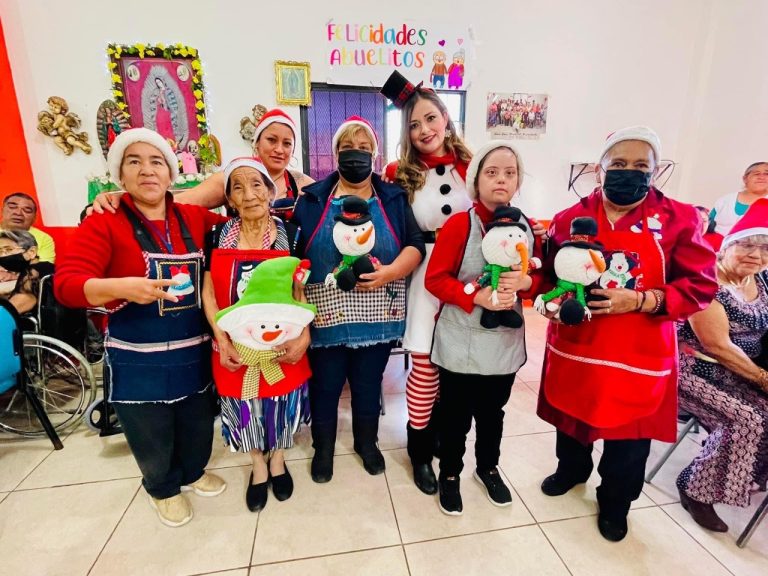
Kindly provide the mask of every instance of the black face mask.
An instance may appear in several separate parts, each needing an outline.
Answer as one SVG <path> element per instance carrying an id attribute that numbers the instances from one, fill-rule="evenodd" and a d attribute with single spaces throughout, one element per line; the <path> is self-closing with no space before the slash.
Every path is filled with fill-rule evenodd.
<path id="1" fill-rule="evenodd" d="M 640 201 L 646 196 L 650 188 L 650 184 L 653 173 L 629 169 L 617 169 L 606 171 L 603 185 L 603 191 L 609 201 L 619 206 L 627 206 Z"/>
<path id="2" fill-rule="evenodd" d="M 23 253 L 18 253 L 0 257 L 0 268 L 3 268 L 8 271 L 18 273 L 25 271 L 29 266 L 29 262 L 24 258 Z"/>
<path id="3" fill-rule="evenodd" d="M 340 151 L 338 157 L 338 170 L 341 176 L 347 181 L 352 184 L 357 184 L 362 182 L 371 175 L 372 171 L 373 157 L 371 153 L 363 150 L 352 149 Z"/>

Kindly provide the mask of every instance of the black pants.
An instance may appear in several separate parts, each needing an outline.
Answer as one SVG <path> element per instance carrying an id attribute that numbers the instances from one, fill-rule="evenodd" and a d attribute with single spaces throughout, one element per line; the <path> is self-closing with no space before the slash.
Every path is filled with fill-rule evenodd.
<path id="1" fill-rule="evenodd" d="M 309 395 L 313 426 L 331 426 L 334 430 L 337 419 L 339 399 L 345 382 L 349 381 L 351 396 L 351 405 L 353 418 L 373 419 L 378 420 L 380 411 L 381 390 L 383 375 L 394 343 L 385 343 L 355 348 L 344 346 L 338 346 L 308 349 L 308 355 L 313 374 L 309 381 Z"/>
<path id="2" fill-rule="evenodd" d="M 463 457 L 466 450 L 466 436 L 470 429 L 473 417 L 476 424 L 476 434 L 475 451 L 477 469 L 484 471 L 491 470 L 498 465 L 503 427 L 504 412 L 503 408 L 509 399 L 515 374 L 487 376 L 483 375 L 455 373 L 439 367 L 440 379 L 440 400 L 441 412 L 439 432 L 440 446 L 440 476 L 445 477 L 458 476 L 463 468 Z"/>
<path id="3" fill-rule="evenodd" d="M 154 498 L 163 499 L 179 494 L 181 486 L 193 483 L 201 477 L 210 457 L 213 438 L 213 400 L 210 391 L 192 395 L 180 401 L 172 403 L 123 403 L 117 402 L 112 404 L 124 431 L 125 437 L 143 475 L 143 484 L 147 492 Z"/>
<path id="4" fill-rule="evenodd" d="M 624 518 L 628 513 L 631 503 L 639 497 L 643 486 L 646 462 L 650 451 L 650 439 L 634 439 L 630 440 L 604 440 L 604 449 L 597 469 L 602 481 L 597 490 L 597 498 L 601 513 L 609 518 Z M 593 468 L 592 455 L 593 444 L 584 445 L 561 431 L 557 431 L 556 444 L 556 453 L 558 460 L 557 474 L 574 481 L 585 481 L 591 474 Z"/>

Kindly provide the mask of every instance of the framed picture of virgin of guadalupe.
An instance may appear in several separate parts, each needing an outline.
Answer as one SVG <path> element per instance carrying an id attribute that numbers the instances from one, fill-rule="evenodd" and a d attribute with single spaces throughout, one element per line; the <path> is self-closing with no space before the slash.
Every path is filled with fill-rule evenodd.
<path id="1" fill-rule="evenodd" d="M 293 105 L 300 105 L 309 106 L 311 103 L 311 97 L 310 88 L 311 84 L 310 75 L 310 64 L 306 62 L 276 61 L 275 68 L 277 95 L 276 99 L 278 104 Z"/>
<path id="2" fill-rule="evenodd" d="M 201 137 L 207 137 L 208 131 L 200 60 L 196 49 L 179 44 L 168 46 L 162 44 L 150 45 L 137 44 L 133 45 L 110 44 L 107 49 L 113 86 L 113 98 L 118 108 L 128 115 L 132 127 L 147 127 L 157 132 L 169 141 L 176 152 L 189 152 L 198 157 Z"/>

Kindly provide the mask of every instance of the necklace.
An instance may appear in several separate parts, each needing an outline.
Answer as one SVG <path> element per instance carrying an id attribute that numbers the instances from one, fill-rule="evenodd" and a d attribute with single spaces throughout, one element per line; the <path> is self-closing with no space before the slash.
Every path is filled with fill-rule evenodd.
<path id="1" fill-rule="evenodd" d="M 729 285 L 742 290 L 749 286 L 752 280 L 752 276 L 747 276 L 742 279 L 743 280 L 737 281 L 732 280 L 729 274 L 725 269 L 723 265 L 719 261 L 717 264 L 717 268 L 725 279 L 726 283 Z"/>

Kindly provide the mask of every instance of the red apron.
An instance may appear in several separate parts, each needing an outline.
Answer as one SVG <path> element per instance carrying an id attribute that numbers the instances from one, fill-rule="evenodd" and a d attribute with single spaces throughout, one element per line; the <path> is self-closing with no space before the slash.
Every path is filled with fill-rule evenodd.
<path id="1" fill-rule="evenodd" d="M 288 251 L 269 250 L 213 249 L 211 256 L 210 272 L 217 304 L 220 310 L 230 306 L 239 300 L 250 277 L 249 271 L 265 260 L 290 255 Z M 307 381 L 311 375 L 308 359 L 306 353 L 296 364 L 280 363 L 285 376 L 282 380 L 270 385 L 261 373 L 259 385 L 259 398 L 281 396 L 289 393 Z M 214 340 L 212 356 L 212 369 L 215 385 L 220 396 L 241 398 L 243 382 L 248 366 L 243 366 L 236 371 L 232 372 L 221 365 L 218 348 Z"/>
<path id="2" fill-rule="evenodd" d="M 616 315 L 597 315 L 575 327 L 550 322 L 543 375 L 543 393 L 551 407 L 593 428 L 615 429 L 652 416 L 665 404 L 664 417 L 669 413 L 674 424 L 675 391 L 677 375 L 677 343 L 674 322 L 660 320 L 648 313 L 628 313 Z M 616 253 L 618 261 L 634 263 L 637 267 L 631 276 L 638 291 L 658 287 L 665 283 L 665 264 L 662 249 L 646 225 L 640 233 L 629 231 L 613 231 L 600 204 L 598 216 L 598 241 L 602 242 L 607 262 Z M 671 396 L 673 411 L 666 409 Z M 635 431 L 642 438 L 647 430 Z M 615 433 L 597 436 L 615 438 Z M 643 210 L 643 223 L 647 217 Z"/>

